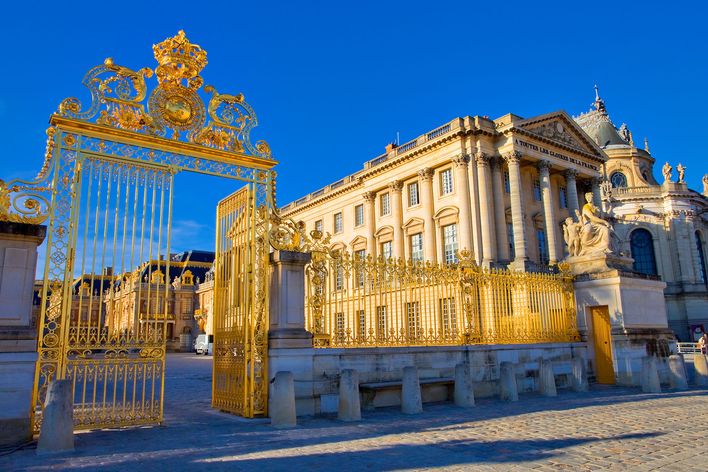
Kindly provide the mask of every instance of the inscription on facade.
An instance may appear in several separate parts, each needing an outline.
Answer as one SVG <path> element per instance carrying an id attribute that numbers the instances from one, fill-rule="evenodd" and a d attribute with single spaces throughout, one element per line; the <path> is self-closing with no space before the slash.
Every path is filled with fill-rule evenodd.
<path id="1" fill-rule="evenodd" d="M 543 147 L 530 143 L 517 139 L 515 139 L 515 144 L 521 147 L 527 148 L 543 154 L 551 156 L 595 171 L 599 171 L 599 168 L 596 166 L 588 163 Z"/>

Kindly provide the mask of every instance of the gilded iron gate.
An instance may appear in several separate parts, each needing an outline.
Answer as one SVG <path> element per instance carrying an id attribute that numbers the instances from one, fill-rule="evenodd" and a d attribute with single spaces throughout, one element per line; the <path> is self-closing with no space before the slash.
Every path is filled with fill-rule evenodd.
<path id="1" fill-rule="evenodd" d="M 244 210 L 248 222 L 235 241 L 241 253 L 250 255 L 233 267 L 228 277 L 248 279 L 249 302 L 238 305 L 240 321 L 257 319 L 252 335 L 262 340 L 267 326 L 267 249 L 275 162 L 265 141 L 250 143 L 250 132 L 257 123 L 256 115 L 241 95 L 222 95 L 209 85 L 203 90 L 212 94 L 207 107 L 199 94 L 203 81 L 199 74 L 206 64 L 206 51 L 188 41 L 182 32 L 154 46 L 157 84 L 144 104 L 148 91 L 146 80 L 154 74 L 149 67 L 135 71 L 117 65 L 110 59 L 89 71 L 83 82 L 91 92 L 91 106 L 84 111 L 78 99 L 65 99 L 51 118 L 44 165 L 35 181 L 0 181 L 0 219 L 38 224 L 49 218 L 38 324 L 39 342 L 32 410 L 34 430 L 39 431 L 47 385 L 54 379 L 70 378 L 74 386 L 75 427 L 79 429 L 158 423 L 162 421 L 166 338 L 174 317 L 166 300 L 173 283 L 179 282 L 170 271 L 172 201 L 175 176 L 183 171 L 223 177 L 246 183 L 249 203 Z M 224 408 L 245 415 L 264 412 L 264 353 L 248 349 L 243 353 L 246 376 L 234 362 L 232 378 L 248 379 L 235 388 L 254 399 L 246 409 Z"/>
<path id="2" fill-rule="evenodd" d="M 216 408 L 247 417 L 267 414 L 268 379 L 267 375 L 268 329 L 267 304 L 268 262 L 269 250 L 266 206 L 257 202 L 257 194 L 251 186 L 246 186 L 220 202 L 217 207 L 216 226 L 217 231 L 214 288 L 214 349 L 212 406 Z"/>

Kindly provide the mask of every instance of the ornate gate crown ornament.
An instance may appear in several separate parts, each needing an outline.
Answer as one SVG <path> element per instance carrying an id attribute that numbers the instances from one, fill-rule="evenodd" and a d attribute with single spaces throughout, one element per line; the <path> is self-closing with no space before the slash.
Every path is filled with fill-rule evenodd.
<path id="1" fill-rule="evenodd" d="M 211 148 L 258 158 L 272 160 L 270 148 L 264 140 L 251 144 L 250 132 L 258 123 L 255 112 L 245 100 L 243 94 L 231 95 L 218 93 L 214 87 L 206 86 L 203 90 L 212 95 L 207 108 L 199 92 L 204 82 L 200 74 L 207 64 L 207 52 L 198 45 L 190 43 L 184 32 L 180 31 L 175 36 L 153 45 L 153 53 L 158 65 L 155 70 L 158 85 L 152 91 L 144 104 L 148 89 L 145 79 L 153 76 L 153 69 L 143 68 L 136 71 L 118 65 L 109 57 L 103 64 L 90 70 L 84 78 L 83 83 L 91 91 L 91 106 L 84 111 L 78 98 L 67 98 L 60 104 L 57 115 L 85 121 L 93 121 L 97 124 L 170 139 L 188 142 Z"/>

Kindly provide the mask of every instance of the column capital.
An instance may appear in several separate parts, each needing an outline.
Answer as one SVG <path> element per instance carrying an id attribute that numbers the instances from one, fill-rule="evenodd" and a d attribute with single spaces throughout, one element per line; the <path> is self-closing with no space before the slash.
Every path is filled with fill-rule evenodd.
<path id="1" fill-rule="evenodd" d="M 399 180 L 395 180 L 389 183 L 389 189 L 393 192 L 401 192 L 403 188 L 403 182 Z"/>
<path id="2" fill-rule="evenodd" d="M 467 167 L 467 166 L 470 161 L 470 157 L 466 154 L 461 154 L 451 159 L 453 160 L 452 161 L 456 166 L 457 167 Z"/>
<path id="3" fill-rule="evenodd" d="M 500 169 L 503 161 L 501 156 L 499 155 L 492 155 L 490 159 L 490 164 L 493 169 Z"/>
<path id="4" fill-rule="evenodd" d="M 433 176 L 435 171 L 431 168 L 426 167 L 426 168 L 421 169 L 418 173 L 419 177 L 424 181 L 432 181 Z"/>
<path id="5" fill-rule="evenodd" d="M 547 160 L 539 160 L 537 164 L 539 171 L 548 173 L 550 170 L 551 166 L 551 162 Z"/>
<path id="6" fill-rule="evenodd" d="M 508 163 L 506 164 L 514 163 L 518 164 L 520 161 L 522 156 L 520 152 L 516 151 L 512 151 L 502 155 L 503 159 Z"/>
<path id="7" fill-rule="evenodd" d="M 577 170 L 573 169 L 568 169 L 564 172 L 566 180 L 575 180 L 578 174 Z"/>
<path id="8" fill-rule="evenodd" d="M 485 166 L 489 165 L 489 163 L 491 156 L 483 152 L 476 152 L 475 155 L 475 160 L 477 164 L 477 166 Z"/>
<path id="9" fill-rule="evenodd" d="M 364 192 L 362 195 L 364 199 L 367 203 L 371 203 L 375 201 L 376 197 L 376 192 L 370 191 L 366 191 L 368 192 Z"/>

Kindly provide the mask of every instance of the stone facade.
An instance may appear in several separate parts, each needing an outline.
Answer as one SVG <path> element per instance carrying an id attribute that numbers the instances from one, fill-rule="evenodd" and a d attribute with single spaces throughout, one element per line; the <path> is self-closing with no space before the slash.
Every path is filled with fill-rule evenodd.
<path id="1" fill-rule="evenodd" d="M 620 252 L 635 259 L 633 269 L 645 275 L 657 275 L 666 283 L 665 294 L 669 326 L 682 341 L 693 340 L 696 327 L 708 328 L 708 281 L 706 276 L 708 256 L 708 198 L 696 191 L 689 189 L 684 180 L 685 167 L 677 163 L 678 179 L 673 178 L 671 164 L 663 164 L 664 182 L 657 182 L 653 174 L 655 159 L 650 153 L 648 142 L 645 138 L 643 148 L 637 148 L 631 132 L 625 123 L 616 129 L 610 118 L 603 100 L 597 94 L 593 110 L 574 118 L 602 148 L 608 159 L 604 169 L 608 181 L 602 194 L 603 208 L 613 221 L 617 245 Z"/>

